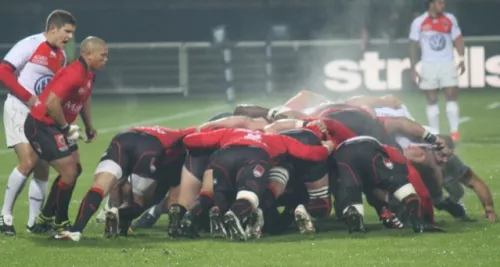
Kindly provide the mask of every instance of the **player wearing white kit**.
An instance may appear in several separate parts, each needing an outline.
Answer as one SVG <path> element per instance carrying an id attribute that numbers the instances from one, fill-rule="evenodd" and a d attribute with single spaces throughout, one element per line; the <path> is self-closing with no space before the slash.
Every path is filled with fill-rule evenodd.
<path id="1" fill-rule="evenodd" d="M 445 5 L 443 0 L 427 0 L 428 7 L 428 11 L 416 18 L 412 23 L 409 37 L 410 41 L 410 56 L 412 76 L 414 82 L 418 83 L 420 89 L 426 91 L 428 104 L 427 109 L 427 113 L 429 124 L 434 129 L 439 132 L 439 107 L 437 101 L 438 89 L 444 88 L 446 97 L 446 109 L 451 135 L 455 142 L 461 138 L 458 131 L 459 119 L 459 107 L 457 102 L 458 90 L 458 76 L 463 74 L 465 70 L 464 57 L 464 45 L 460 29 L 457 20 L 454 15 L 444 12 Z M 421 52 L 421 70 L 419 74 L 415 68 L 418 61 L 418 56 L 419 44 Z M 458 74 L 454 56 L 454 51 L 453 41 L 459 56 L 458 59 Z"/>
<path id="2" fill-rule="evenodd" d="M 14 204 L 28 177 L 33 171 L 34 175 L 29 188 L 29 217 L 27 227 L 29 231 L 32 226 L 45 198 L 49 171 L 48 163 L 39 160 L 37 155 L 29 143 L 24 132 L 24 124 L 30 108 L 34 105 L 44 88 L 58 70 L 66 64 L 66 57 L 64 53 L 64 46 L 73 36 L 77 20 L 68 12 L 63 10 L 55 10 L 48 15 L 45 32 L 27 37 L 18 42 L 7 54 L 0 65 L 0 81 L 10 90 L 4 105 L 4 124 L 6 136 L 7 146 L 16 152 L 19 162 L 9 176 L 0 219 L 0 231 L 8 235 L 15 235 L 12 212 Z"/>

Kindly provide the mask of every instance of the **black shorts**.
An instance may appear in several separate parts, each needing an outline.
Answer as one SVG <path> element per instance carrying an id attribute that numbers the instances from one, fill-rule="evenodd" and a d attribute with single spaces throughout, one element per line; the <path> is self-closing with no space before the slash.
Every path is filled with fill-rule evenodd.
<path id="1" fill-rule="evenodd" d="M 26 119 L 24 126 L 25 135 L 33 148 L 41 159 L 49 162 L 70 156 L 73 152 L 78 150 L 77 142 L 69 142 L 65 135 L 61 131 L 59 128 L 54 125 L 48 125 L 34 118 L 29 114 Z"/>
<path id="2" fill-rule="evenodd" d="M 263 149 L 257 147 L 241 146 L 229 146 L 221 149 L 214 153 L 210 159 L 209 169 L 213 169 L 214 187 L 214 192 L 236 192 L 242 190 L 246 190 L 251 191 L 259 195 L 263 192 L 268 183 L 269 177 L 269 171 L 271 167 L 269 156 Z"/>
<path id="3" fill-rule="evenodd" d="M 185 158 L 184 166 L 189 172 L 201 182 L 202 182 L 204 173 L 207 168 L 209 162 L 210 156 L 209 154 L 193 155 L 189 153 L 188 153 Z"/>
<path id="4" fill-rule="evenodd" d="M 154 204 L 160 202 L 165 196 L 170 188 L 177 187 L 180 183 L 180 179 L 185 157 L 184 156 L 180 156 L 173 161 L 166 164 L 162 164 L 159 168 L 159 170 L 154 173 L 153 178 L 155 180 L 158 182 L 152 200 Z"/>
<path id="5" fill-rule="evenodd" d="M 341 206 L 344 206 L 348 199 L 356 202 L 361 200 L 361 195 L 363 191 L 371 191 L 375 188 L 379 188 L 387 191 L 392 194 L 403 185 L 409 183 L 406 163 L 391 160 L 385 149 L 380 144 L 375 141 L 360 141 L 349 144 L 340 146 L 335 153 L 334 157 L 337 162 L 337 182 L 336 186 L 338 186 L 335 196 Z"/>
<path id="6" fill-rule="evenodd" d="M 134 174 L 146 178 L 155 178 L 155 173 L 160 170 L 160 165 L 163 161 L 164 149 L 161 142 L 155 137 L 145 133 L 134 131 L 128 131 L 117 134 L 112 140 L 105 153 L 101 158 L 97 169 L 104 170 L 103 168 L 108 168 L 103 162 L 110 160 L 118 164 L 121 169 L 122 177 L 116 177 L 119 178 L 127 178 L 129 175 Z"/>

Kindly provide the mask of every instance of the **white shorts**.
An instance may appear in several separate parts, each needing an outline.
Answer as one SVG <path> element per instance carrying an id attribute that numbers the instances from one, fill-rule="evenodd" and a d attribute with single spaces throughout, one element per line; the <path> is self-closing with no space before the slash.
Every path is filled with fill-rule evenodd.
<path id="1" fill-rule="evenodd" d="M 18 144 L 23 143 L 29 144 L 24 132 L 24 125 L 26 118 L 30 111 L 28 107 L 17 98 L 9 95 L 5 101 L 4 106 L 4 111 L 3 116 L 4 126 L 6 138 L 7 147 L 11 148 Z"/>
<path id="2" fill-rule="evenodd" d="M 421 66 L 419 87 L 423 90 L 432 90 L 451 87 L 458 87 L 458 74 L 456 65 L 454 61 L 449 62 L 422 62 Z"/>

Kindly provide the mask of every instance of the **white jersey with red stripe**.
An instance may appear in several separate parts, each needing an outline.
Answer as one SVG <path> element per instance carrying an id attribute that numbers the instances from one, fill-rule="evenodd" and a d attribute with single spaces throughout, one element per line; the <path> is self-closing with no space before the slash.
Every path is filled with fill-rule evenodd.
<path id="1" fill-rule="evenodd" d="M 64 50 L 54 48 L 48 43 L 44 34 L 40 33 L 23 39 L 14 45 L 4 58 L 3 60 L 15 67 L 19 84 L 21 85 L 32 94 L 40 95 L 46 85 L 52 78 L 59 69 L 66 65 L 66 58 Z"/>
<path id="2" fill-rule="evenodd" d="M 427 11 L 413 20 L 411 26 L 409 39 L 420 43 L 421 51 L 421 60 L 424 62 L 449 62 L 454 60 L 454 47 L 453 42 L 457 37 L 461 36 L 461 31 L 456 18 L 452 13 L 444 13 L 435 18 L 430 16 Z"/>
<path id="3" fill-rule="evenodd" d="M 30 36 L 16 43 L 6 55 L 3 60 L 14 67 L 18 82 L 22 86 L 33 95 L 40 95 L 46 86 L 58 70 L 66 65 L 66 57 L 64 51 L 53 47 L 48 43 L 44 34 L 40 33 L 35 35 Z M 24 123 L 29 112 L 29 108 L 20 100 L 15 96 L 9 93 L 5 101 L 3 117 L 4 121 L 4 128 L 6 135 L 7 146 L 12 147 L 20 143 L 28 143 L 24 133 Z"/>

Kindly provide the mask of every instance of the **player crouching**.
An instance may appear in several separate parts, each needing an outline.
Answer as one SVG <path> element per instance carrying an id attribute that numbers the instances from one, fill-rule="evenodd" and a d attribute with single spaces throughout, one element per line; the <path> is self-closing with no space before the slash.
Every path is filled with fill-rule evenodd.
<path id="1" fill-rule="evenodd" d="M 296 157 L 314 161 L 324 161 L 333 148 L 331 141 L 317 146 L 305 145 L 290 137 L 273 134 L 265 134 L 261 132 L 239 129 L 222 129 L 214 131 L 189 135 L 184 140 L 185 147 L 195 154 L 197 150 L 211 148 L 220 148 L 212 157 L 207 171 L 204 178 L 213 178 L 213 188 L 209 190 L 200 192 L 197 200 L 183 218 L 181 226 L 185 232 L 193 232 L 194 226 L 202 213 L 208 209 L 213 203 L 214 207 L 210 210 L 211 224 L 224 233 L 228 230 L 230 238 L 247 241 L 248 231 L 243 230 L 243 225 L 249 221 L 253 212 L 258 210 L 259 200 L 269 181 L 269 170 L 287 154 Z M 206 179 L 206 181 L 212 181 L 212 179 Z"/>
<path id="2" fill-rule="evenodd" d="M 194 132 L 194 127 L 183 130 L 172 130 L 157 126 L 151 127 L 136 127 L 115 136 L 100 161 L 95 172 L 93 185 L 87 193 L 80 206 L 75 223 L 68 231 L 63 231 L 56 235 L 55 239 L 67 239 L 79 242 L 83 231 L 89 220 L 95 213 L 102 201 L 104 196 L 108 194 L 119 179 L 131 177 L 132 188 L 134 195 L 141 197 L 147 192 L 152 191 L 156 183 L 161 183 L 155 175 L 158 169 L 163 168 L 162 164 L 168 164 L 172 162 L 178 162 L 177 158 L 185 156 L 185 150 L 182 145 L 182 138 L 188 134 Z M 109 236 L 115 235 L 128 229 L 129 222 L 140 215 L 144 209 L 139 203 L 133 202 L 123 209 L 112 208 L 106 212 L 106 231 Z M 120 225 L 120 221 L 126 222 Z"/>

